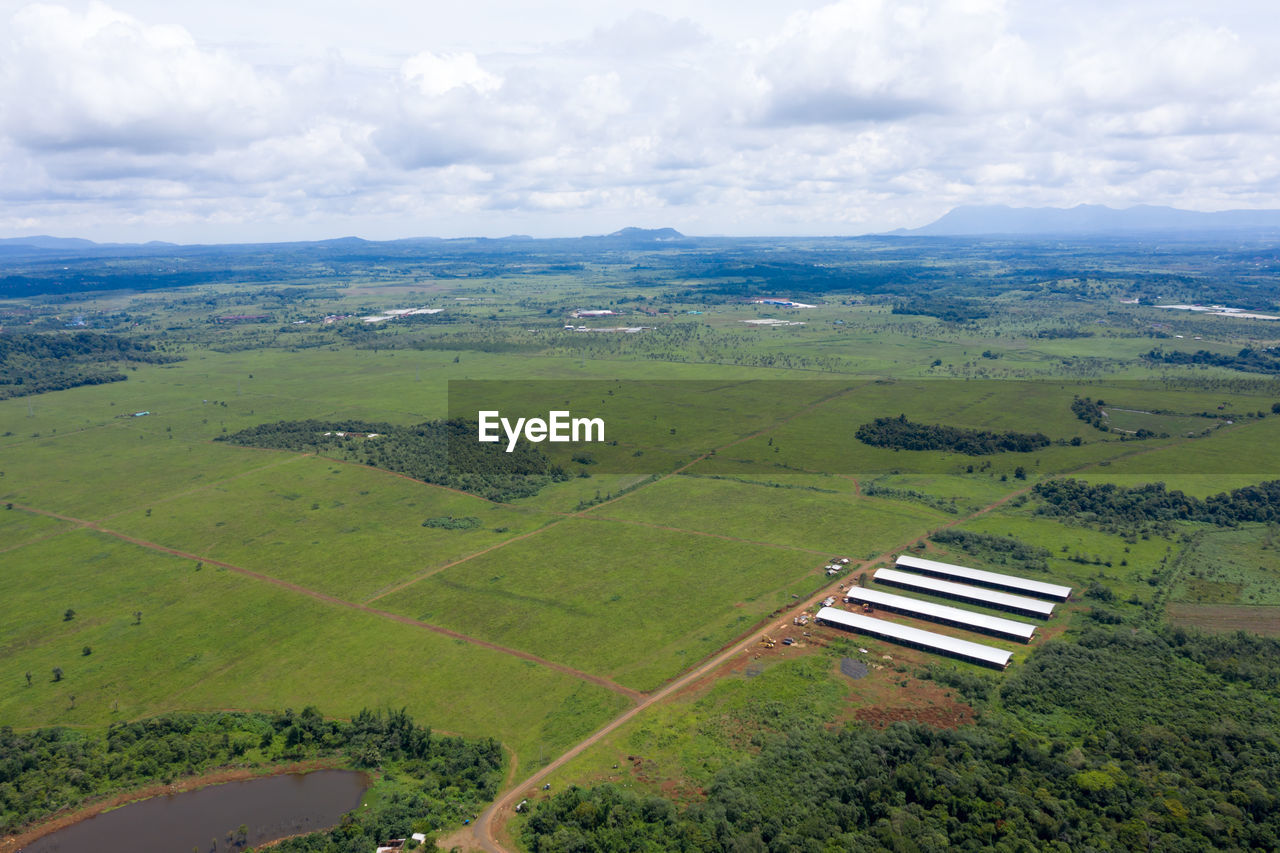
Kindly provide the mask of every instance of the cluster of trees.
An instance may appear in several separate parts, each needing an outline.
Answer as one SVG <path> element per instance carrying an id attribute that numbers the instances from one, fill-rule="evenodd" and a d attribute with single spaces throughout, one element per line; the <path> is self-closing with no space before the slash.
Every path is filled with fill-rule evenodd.
<path id="1" fill-rule="evenodd" d="M 995 432 L 934 424 L 923 424 L 909 421 L 904 414 L 897 417 L 881 417 L 858 427 L 855 433 L 856 438 L 869 445 L 904 450 L 942 450 L 962 453 L 968 455 L 987 455 L 1004 452 L 1029 452 L 1049 445 L 1050 439 L 1042 433 Z"/>
<path id="2" fill-rule="evenodd" d="M 1047 571 L 1050 552 L 1045 548 L 1028 544 L 1015 538 L 951 528 L 945 528 L 930 534 L 929 538 L 940 544 L 956 546 L 970 553 L 982 556 L 994 562 L 1005 564 L 1011 559 L 1026 568 Z"/>
<path id="3" fill-rule="evenodd" d="M 1041 515 L 1072 516 L 1088 522 L 1102 518 L 1114 523 L 1139 524 L 1148 522 L 1199 521 L 1224 526 L 1233 526 L 1239 523 L 1280 521 L 1280 480 L 1242 487 L 1202 499 L 1176 490 L 1168 490 L 1162 482 L 1129 487 L 1109 483 L 1095 484 L 1073 479 L 1054 479 L 1037 484 L 1032 492 L 1042 503 L 1036 510 Z"/>
<path id="4" fill-rule="evenodd" d="M 1000 688 L 1001 710 L 985 709 L 977 725 L 952 731 L 901 722 L 881 731 L 856 725 L 834 733 L 808 721 L 756 738 L 759 753 L 718 773 L 704 799 L 685 808 L 614 785 L 569 789 L 539 805 L 522 829 L 522 840 L 533 851 L 864 851 L 932 849 L 983 850 L 1158 850 L 1188 853 L 1210 849 L 1273 849 L 1280 842 L 1280 713 L 1273 682 L 1264 695 L 1234 686 L 1241 679 L 1258 688 L 1280 676 L 1280 643 L 1270 640 L 1089 627 L 1078 643 L 1054 642 L 1041 647 Z M 966 685 L 966 693 L 978 698 L 992 689 L 988 680 Z"/>
<path id="5" fill-rule="evenodd" d="M 477 442 L 477 424 L 455 419 L 428 422 L 407 427 L 381 422 L 351 421 L 327 422 L 313 420 L 285 421 L 253 427 L 218 438 L 238 445 L 319 453 L 399 473 L 424 481 L 476 494 L 491 500 L 504 501 L 531 496 L 550 483 L 567 480 L 569 475 L 534 446 L 521 441 L 510 454 L 499 444 Z"/>
<path id="6" fill-rule="evenodd" d="M 1108 431 L 1108 427 L 1104 420 L 1102 406 L 1106 404 L 1100 399 L 1095 401 L 1088 397 L 1077 397 L 1072 400 L 1071 409 L 1074 415 L 1080 420 L 1088 423 L 1095 428 L 1104 431 Z"/>
<path id="7" fill-rule="evenodd" d="M 447 516 L 439 516 L 426 519 L 422 524 L 423 527 L 457 530 L 467 530 L 480 528 L 482 522 L 479 518 L 472 516 L 459 517 Z"/>
<path id="8" fill-rule="evenodd" d="M 1246 347 L 1234 355 L 1220 354 L 1201 349 L 1192 354 L 1176 350 L 1167 352 L 1161 349 L 1153 349 L 1143 357 L 1149 361 L 1175 365 L 1202 365 L 1223 367 L 1248 372 L 1268 374 L 1280 374 L 1280 356 L 1272 349 L 1255 349 Z"/>
<path id="9" fill-rule="evenodd" d="M 22 733 L 0 727 L 0 831 L 12 832 L 49 814 L 99 796 L 229 766 L 258 766 L 313 757 L 343 755 L 355 767 L 379 767 L 391 762 L 420 778 L 433 780 L 432 791 L 451 787 L 477 804 L 495 796 L 503 761 L 501 746 L 492 739 L 473 741 L 436 734 L 417 724 L 403 711 L 384 713 L 365 710 L 350 721 L 327 720 L 312 706 L 299 713 L 174 713 L 130 723 L 117 723 L 98 733 L 50 727 Z"/>
<path id="10" fill-rule="evenodd" d="M 892 313 L 907 315 L 923 315 L 936 317 L 946 322 L 958 323 L 969 322 L 990 316 L 990 308 L 983 302 L 935 296 L 915 298 L 893 304 Z"/>
<path id="11" fill-rule="evenodd" d="M 1039 339 L 1075 339 L 1092 337 L 1096 334 L 1092 331 L 1088 331 L 1067 327 L 1069 328 L 1054 328 L 1040 329 L 1035 333 L 1035 337 Z"/>
<path id="12" fill-rule="evenodd" d="M 181 359 L 157 351 L 153 346 L 120 336 L 88 332 L 72 333 L 0 333 L 0 399 L 30 395 L 80 386 L 120 381 L 128 378 L 111 364 L 120 362 L 165 363 Z"/>

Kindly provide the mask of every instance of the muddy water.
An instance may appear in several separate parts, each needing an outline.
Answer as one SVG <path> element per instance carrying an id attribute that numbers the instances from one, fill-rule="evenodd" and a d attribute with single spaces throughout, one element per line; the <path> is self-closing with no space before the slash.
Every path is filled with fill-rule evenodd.
<path id="1" fill-rule="evenodd" d="M 343 814 L 355 808 L 368 784 L 365 774 L 349 771 L 328 770 L 299 775 L 283 775 L 217 785 L 194 791 L 144 800 L 85 820 L 37 840 L 23 848 L 24 853 L 191 853 L 230 853 L 285 836 L 325 829 L 337 825 Z M 239 832 L 242 825 L 248 829 L 244 835 Z"/>

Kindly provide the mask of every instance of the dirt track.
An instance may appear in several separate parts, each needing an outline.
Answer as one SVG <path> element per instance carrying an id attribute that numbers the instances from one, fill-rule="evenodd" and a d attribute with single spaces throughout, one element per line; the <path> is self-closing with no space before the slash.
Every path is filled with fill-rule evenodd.
<path id="1" fill-rule="evenodd" d="M 348 601 L 239 566 L 143 540 L 103 526 L 94 522 L 15 503 L 13 508 L 70 522 L 82 527 L 155 551 L 216 566 L 333 605 L 353 609 L 403 624 L 409 625 L 532 662 L 598 685 L 637 701 L 643 696 L 637 691 L 623 686 L 602 677 L 538 657 L 530 653 L 482 640 L 439 626 L 358 603 Z"/>

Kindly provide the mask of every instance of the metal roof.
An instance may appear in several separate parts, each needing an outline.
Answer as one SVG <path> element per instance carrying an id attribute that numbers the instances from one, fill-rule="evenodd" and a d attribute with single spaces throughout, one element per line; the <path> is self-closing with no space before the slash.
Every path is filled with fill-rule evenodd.
<path id="1" fill-rule="evenodd" d="M 895 623 L 890 621 L 866 616 L 831 607 L 824 607 L 818 612 L 817 619 L 825 623 L 890 640 L 897 641 L 951 654 L 971 660 L 1003 667 L 1007 665 L 1013 653 L 993 647 Z"/>
<path id="2" fill-rule="evenodd" d="M 988 631 L 1022 640 L 1029 640 L 1037 626 L 1032 624 L 957 608 L 874 589 L 861 588 L 854 586 L 844 593 L 847 599 L 889 608 L 906 613 Z"/>
<path id="3" fill-rule="evenodd" d="M 970 585 L 945 581 L 922 575 L 888 569 L 878 569 L 873 576 L 876 580 L 989 605 L 998 608 L 1005 608 L 1045 618 L 1051 617 L 1055 604 L 1048 602 Z"/>
<path id="4" fill-rule="evenodd" d="M 929 573 L 942 575 L 959 580 L 1009 589 L 1014 591 L 1066 600 L 1072 591 L 1071 587 L 1039 581 L 920 558 L 909 555 L 897 556 L 896 565 L 900 568 L 907 568 Z"/>

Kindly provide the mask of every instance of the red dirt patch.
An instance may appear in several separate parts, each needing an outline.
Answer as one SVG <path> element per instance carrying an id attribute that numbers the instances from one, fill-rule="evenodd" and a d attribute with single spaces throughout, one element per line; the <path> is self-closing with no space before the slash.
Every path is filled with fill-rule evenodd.
<path id="1" fill-rule="evenodd" d="M 901 721 L 922 723 L 938 728 L 954 729 L 974 722 L 975 717 L 972 707 L 954 701 L 950 706 L 942 706 L 882 708 L 860 708 L 854 713 L 855 718 L 876 728 L 884 728 L 892 723 Z"/>

